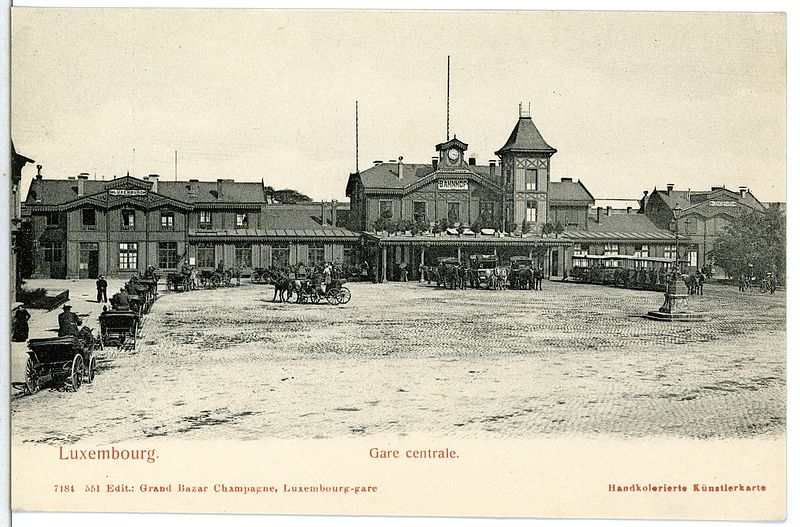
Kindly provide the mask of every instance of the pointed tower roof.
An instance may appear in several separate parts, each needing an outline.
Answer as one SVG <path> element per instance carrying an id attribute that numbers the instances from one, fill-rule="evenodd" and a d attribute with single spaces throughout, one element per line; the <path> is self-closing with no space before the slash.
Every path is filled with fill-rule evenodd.
<path id="1" fill-rule="evenodd" d="M 510 152 L 517 152 L 524 153 L 529 152 L 554 154 L 557 150 L 551 147 L 544 139 L 530 117 L 530 112 L 524 112 L 520 104 L 520 117 L 514 129 L 503 147 L 494 153 L 500 155 Z"/>

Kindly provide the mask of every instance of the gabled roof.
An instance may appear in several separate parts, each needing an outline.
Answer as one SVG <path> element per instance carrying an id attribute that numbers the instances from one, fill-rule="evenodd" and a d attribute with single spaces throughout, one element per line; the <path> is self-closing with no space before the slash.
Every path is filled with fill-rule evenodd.
<path id="1" fill-rule="evenodd" d="M 236 182 L 231 179 L 221 182 L 158 181 L 157 194 L 171 200 L 182 203 L 193 204 L 225 204 L 229 205 L 242 204 L 258 205 L 266 203 L 262 184 L 257 182 Z M 82 198 L 78 196 L 78 181 L 73 179 L 33 179 L 26 200 L 27 205 L 54 206 L 63 205 Z M 108 189 L 126 187 L 144 189 L 151 189 L 154 182 L 127 176 L 110 180 L 84 180 L 84 197 L 105 193 Z M 218 188 L 222 188 L 222 196 L 218 194 Z M 192 185 L 196 187 L 196 192 L 191 191 Z"/>
<path id="2" fill-rule="evenodd" d="M 544 139 L 530 117 L 520 117 L 516 125 L 504 146 L 494 153 L 498 155 L 509 152 L 531 153 L 545 153 L 552 154 L 556 153 L 556 149 L 552 148 Z"/>
<path id="3" fill-rule="evenodd" d="M 414 185 L 424 178 L 438 171 L 430 164 L 419 164 L 403 163 L 403 179 L 399 178 L 398 163 L 381 163 L 358 174 L 366 191 L 389 190 L 402 190 Z M 477 176 L 488 185 L 498 184 L 490 178 L 490 166 L 465 165 L 454 169 L 440 169 L 441 174 L 453 175 L 462 174 L 466 176 L 472 174 Z M 348 181 L 348 188 L 352 189 L 354 182 Z M 499 169 L 496 168 L 496 173 L 499 177 Z M 355 177 L 355 174 L 351 174 L 351 179 Z"/>
<path id="4" fill-rule="evenodd" d="M 459 140 L 454 136 L 453 138 L 445 142 L 436 145 L 436 150 L 439 151 L 443 150 L 447 150 L 453 147 L 463 151 L 467 150 L 468 146 L 467 144 Z"/>
<path id="5" fill-rule="evenodd" d="M 549 182 L 548 201 L 553 204 L 570 202 L 584 204 L 593 204 L 595 199 L 581 181 L 574 182 L 565 178 L 560 181 L 553 181 Z"/>
<path id="6" fill-rule="evenodd" d="M 592 232 L 607 232 L 652 233 L 666 234 L 674 237 L 674 233 L 660 228 L 647 216 L 639 213 L 622 211 L 616 214 L 607 215 L 605 209 L 600 209 L 600 221 L 598 224 L 596 212 L 590 214 L 587 224 L 587 231 Z"/>

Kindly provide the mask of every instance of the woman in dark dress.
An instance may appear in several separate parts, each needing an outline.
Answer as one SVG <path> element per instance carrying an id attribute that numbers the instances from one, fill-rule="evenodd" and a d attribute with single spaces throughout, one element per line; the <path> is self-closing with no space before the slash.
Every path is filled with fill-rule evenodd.
<path id="1" fill-rule="evenodd" d="M 29 331 L 29 327 L 28 322 L 31 316 L 24 306 L 21 306 L 15 311 L 14 316 L 12 340 L 16 342 L 24 342 L 28 339 Z"/>

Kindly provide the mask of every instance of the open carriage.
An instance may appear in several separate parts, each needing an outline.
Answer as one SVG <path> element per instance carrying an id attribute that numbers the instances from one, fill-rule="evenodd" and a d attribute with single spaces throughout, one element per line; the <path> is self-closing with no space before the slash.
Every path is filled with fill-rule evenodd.
<path id="1" fill-rule="evenodd" d="M 344 279 L 338 279 L 332 281 L 330 285 L 326 290 L 325 297 L 328 303 L 332 305 L 346 304 L 350 301 L 351 295 L 350 290 L 343 285 L 347 281 Z"/>
<path id="2" fill-rule="evenodd" d="M 97 372 L 97 360 L 94 354 L 95 347 L 103 345 L 91 336 L 91 331 L 87 329 L 88 335 L 85 340 L 80 336 L 70 336 L 47 338 L 31 339 L 28 344 L 28 358 L 26 366 L 26 375 L 25 386 L 27 393 L 34 394 L 43 386 L 50 384 L 56 385 L 60 383 L 73 391 L 77 391 L 84 380 L 88 383 L 93 382 Z"/>
<path id="3" fill-rule="evenodd" d="M 141 317 L 132 311 L 111 310 L 103 312 L 99 317 L 101 330 L 101 338 L 104 345 L 122 348 L 135 349 Z"/>

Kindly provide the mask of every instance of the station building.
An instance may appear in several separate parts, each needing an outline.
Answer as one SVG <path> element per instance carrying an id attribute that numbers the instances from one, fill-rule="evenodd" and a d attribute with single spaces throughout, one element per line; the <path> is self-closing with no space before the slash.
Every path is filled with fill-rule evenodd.
<path id="1" fill-rule="evenodd" d="M 413 278 L 420 264 L 434 263 L 438 257 L 494 253 L 504 259 L 514 255 L 529 256 L 543 266 L 548 277 L 564 277 L 571 269 L 573 256 L 592 254 L 622 254 L 673 257 L 682 238 L 656 223 L 638 210 L 626 209 L 624 217 L 617 211 L 594 209 L 595 199 L 583 182 L 568 177 L 552 178 L 551 159 L 557 150 L 546 142 L 529 114 L 520 108 L 519 118 L 505 143 L 495 153 L 499 158 L 481 166 L 465 155 L 468 145 L 455 137 L 435 146 L 437 154 L 428 165 L 404 163 L 402 159 L 388 162 L 377 161 L 370 169 L 350 174 L 345 194 L 351 199 L 350 229 L 364 232 L 369 259 L 380 270 L 378 278 L 391 280 L 399 276 L 398 267 L 406 266 Z M 559 233 L 551 232 L 557 225 Z"/>
<path id="2" fill-rule="evenodd" d="M 149 264 L 163 271 L 175 270 L 185 261 L 204 269 L 215 268 L 221 260 L 226 267 L 239 267 L 246 276 L 253 268 L 302 262 L 345 261 L 352 258 L 359 235 L 337 225 L 340 206 L 336 202 L 293 205 L 279 205 L 268 202 L 263 183 L 219 179 L 215 181 L 160 181 L 156 174 L 141 179 L 129 176 L 105 181 L 90 180 L 87 173 L 68 179 L 45 179 L 40 170 L 31 184 L 25 203 L 32 221 L 34 278 L 94 278 L 100 275 L 119 276 L 144 271 Z"/>

